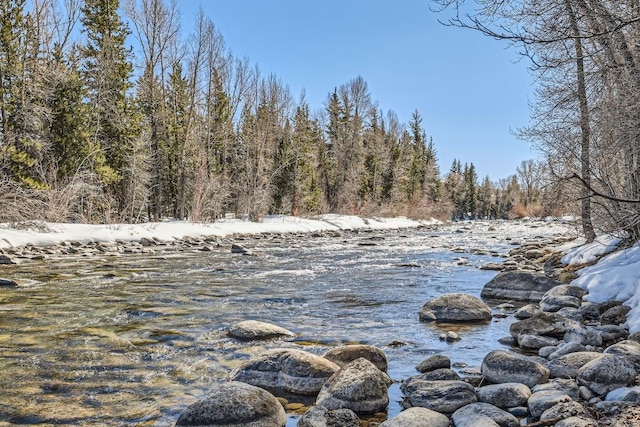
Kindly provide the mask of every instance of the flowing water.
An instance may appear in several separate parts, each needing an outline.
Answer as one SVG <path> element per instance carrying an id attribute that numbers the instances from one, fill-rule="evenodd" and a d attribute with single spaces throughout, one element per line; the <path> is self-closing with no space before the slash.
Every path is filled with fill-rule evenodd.
<path id="1" fill-rule="evenodd" d="M 265 236 L 238 242 L 252 249 L 254 256 L 230 254 L 230 239 L 212 252 L 193 250 L 146 255 L 54 257 L 39 261 L 29 261 L 16 266 L 0 266 L 0 276 L 22 281 L 26 285 L 19 288 L 0 288 L 0 425 L 124 425 L 157 426 L 172 425 L 182 410 L 207 392 L 212 383 L 223 381 L 236 364 L 270 347 L 299 348 L 319 354 L 335 346 L 353 342 L 380 346 L 388 356 L 390 376 L 397 381 L 416 374 L 414 366 L 435 352 L 448 355 L 453 361 L 478 366 L 486 353 L 501 346 L 495 341 L 507 333 L 511 318 L 497 319 L 487 324 L 460 326 L 419 323 L 417 313 L 425 302 L 444 293 L 463 292 L 478 296 L 483 286 L 496 273 L 477 269 L 530 237 L 560 235 L 559 229 L 539 224 L 523 224 L 510 241 L 498 226 L 481 223 L 471 226 L 456 225 L 427 230 L 344 233 L 339 237 Z M 245 319 L 267 321 L 297 332 L 295 340 L 246 343 L 227 337 L 227 326 Z M 396 383 L 390 389 L 389 417 L 399 413 L 402 396 Z M 440 333 L 454 329 L 463 339 L 451 344 L 439 340 Z M 288 425 L 295 426 L 298 416 L 290 413 Z"/>

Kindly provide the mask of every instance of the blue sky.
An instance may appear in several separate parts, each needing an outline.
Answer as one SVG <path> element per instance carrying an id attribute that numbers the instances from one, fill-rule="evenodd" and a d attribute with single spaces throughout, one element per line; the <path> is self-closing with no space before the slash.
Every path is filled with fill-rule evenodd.
<path id="1" fill-rule="evenodd" d="M 529 144 L 514 137 L 511 131 L 528 124 L 529 102 L 533 97 L 532 77 L 528 74 L 526 61 L 520 61 L 516 52 L 505 44 L 471 31 L 443 26 L 437 20 L 446 16 L 432 13 L 426 0 L 179 0 L 184 30 L 188 32 L 199 5 L 211 19 L 236 57 L 248 57 L 252 64 L 257 64 L 264 76 L 272 72 L 288 85 L 296 100 L 303 89 L 312 109 L 322 108 L 330 92 L 336 87 L 360 75 L 367 82 L 372 97 L 384 111 L 394 110 L 402 122 L 408 122 L 414 109 L 420 112 L 427 135 L 433 137 L 442 173 L 446 172 L 454 159 L 475 164 L 480 180 L 487 174 L 494 181 L 514 174 L 521 161 L 537 157 Z"/>

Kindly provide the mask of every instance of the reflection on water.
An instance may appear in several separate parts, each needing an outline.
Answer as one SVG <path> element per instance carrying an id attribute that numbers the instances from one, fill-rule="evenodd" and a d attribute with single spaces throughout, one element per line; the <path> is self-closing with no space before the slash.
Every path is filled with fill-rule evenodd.
<path id="1" fill-rule="evenodd" d="M 442 351 L 454 360 L 477 366 L 487 352 L 498 346 L 496 339 L 506 334 L 510 319 L 500 319 L 485 325 L 455 327 L 463 341 L 448 345 L 437 338 L 447 327 L 419 323 L 417 313 L 426 301 L 445 292 L 464 292 L 478 296 L 482 287 L 495 273 L 477 270 L 477 266 L 494 259 L 490 256 L 466 255 L 468 265 L 458 266 L 459 248 L 480 248 L 504 252 L 510 247 L 491 237 L 487 229 L 470 233 L 456 233 L 446 228 L 437 232 L 424 230 L 345 235 L 340 238 L 307 238 L 295 240 L 280 236 L 242 242 L 255 247 L 256 256 L 231 255 L 229 245 L 212 252 L 186 252 L 161 255 L 128 255 L 120 257 L 80 257 L 32 261 L 16 266 L 1 266 L 0 275 L 20 280 L 28 285 L 19 289 L 0 289 L 0 420 L 15 425 L 171 425 L 183 409 L 204 394 L 212 383 L 224 380 L 233 366 L 271 346 L 297 347 L 320 354 L 336 344 L 365 343 L 382 347 L 388 356 L 390 377 L 399 380 L 415 374 L 414 366 L 429 355 Z M 245 343 L 228 338 L 224 332 L 229 325 L 248 318 L 274 323 L 300 334 L 290 342 Z M 401 397 L 397 386 L 392 386 L 389 416 L 398 412 Z M 295 425 L 295 417 L 291 415 L 289 425 Z"/>

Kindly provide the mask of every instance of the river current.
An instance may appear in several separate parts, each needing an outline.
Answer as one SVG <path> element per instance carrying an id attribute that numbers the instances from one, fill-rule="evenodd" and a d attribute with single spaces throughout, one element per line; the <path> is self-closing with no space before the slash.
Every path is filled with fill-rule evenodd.
<path id="1" fill-rule="evenodd" d="M 417 313 L 425 302 L 444 293 L 464 292 L 478 297 L 484 284 L 497 273 L 478 269 L 487 262 L 496 262 L 516 245 L 566 234 L 568 229 L 558 224 L 531 221 L 519 223 L 461 223 L 430 229 L 413 229 L 394 231 L 343 232 L 340 236 L 284 235 L 257 236 L 243 240 L 225 239 L 214 251 L 204 252 L 195 248 L 164 253 L 111 256 L 64 256 L 24 262 L 16 266 L 0 266 L 0 276 L 26 284 L 19 288 L 0 288 L 0 426 L 41 425 L 172 426 L 182 410 L 207 392 L 212 383 L 224 381 L 235 365 L 270 347 L 300 348 L 320 355 L 332 347 L 353 342 L 379 346 L 388 356 L 390 377 L 398 381 L 416 374 L 415 365 L 437 352 L 470 366 L 479 366 L 485 354 L 501 346 L 496 340 L 507 334 L 512 317 L 498 318 L 484 325 L 438 325 L 419 322 Z M 225 335 L 230 324 L 248 319 L 270 322 L 294 331 L 298 336 L 290 341 L 240 342 Z M 396 382 L 390 389 L 389 418 L 400 411 L 401 393 Z M 440 334 L 449 330 L 455 330 L 463 339 L 452 344 L 439 340 Z M 243 244 L 253 252 L 251 256 L 230 253 L 231 243 Z M 299 415 L 289 414 L 288 426 L 295 426 Z"/>

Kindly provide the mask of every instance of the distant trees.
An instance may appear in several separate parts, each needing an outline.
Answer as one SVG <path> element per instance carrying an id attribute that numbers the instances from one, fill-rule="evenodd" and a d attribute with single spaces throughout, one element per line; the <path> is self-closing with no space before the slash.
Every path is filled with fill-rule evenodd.
<path id="1" fill-rule="evenodd" d="M 328 211 L 352 214 L 430 216 L 462 218 L 511 217 L 516 206 L 537 206 L 542 198 L 534 164 L 525 163 L 504 188 L 487 177 L 479 184 L 474 164 L 454 161 L 450 171 L 441 178 L 435 144 L 425 128 L 423 117 L 417 110 L 404 125 L 393 111 L 383 111 L 374 101 L 364 77 L 357 76 L 331 90 L 323 107 L 314 112 L 301 94 L 297 102 L 286 84 L 273 75 L 265 76 L 246 59 L 234 58 L 212 21 L 201 11 L 196 14 L 193 34 L 184 35 L 180 27 L 176 3 L 169 0 L 35 0 L 0 0 L 0 200 L 3 204 L 0 220 L 40 219 L 101 222 L 161 220 L 166 217 L 207 221 L 229 213 L 256 219 L 268 214 L 309 215 Z"/>
<path id="2" fill-rule="evenodd" d="M 476 30 L 494 38 L 506 40 L 519 48 L 523 55 L 530 60 L 532 70 L 537 76 L 537 101 L 533 106 L 533 124 L 522 131 L 522 137 L 532 141 L 545 155 L 549 174 L 555 179 L 547 184 L 571 196 L 581 204 L 583 231 L 589 241 L 595 237 L 594 227 L 605 231 L 622 231 L 635 240 L 640 239 L 640 155 L 637 141 L 640 118 L 637 107 L 639 99 L 640 51 L 637 41 L 640 34 L 640 10 L 636 0 L 543 0 L 534 2 L 493 0 L 485 1 L 435 0 L 431 3 L 455 12 L 449 24 Z"/>

